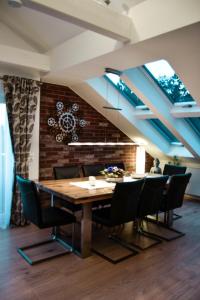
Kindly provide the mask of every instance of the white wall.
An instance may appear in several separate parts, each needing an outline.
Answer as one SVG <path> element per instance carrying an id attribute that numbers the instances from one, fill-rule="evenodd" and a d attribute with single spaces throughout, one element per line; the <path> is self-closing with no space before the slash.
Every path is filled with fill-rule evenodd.
<path id="1" fill-rule="evenodd" d="M 200 196 L 200 168 L 187 168 L 187 171 L 185 172 L 191 172 L 192 174 L 192 176 L 188 185 L 186 192 L 187 194 L 196 196 Z"/>
<path id="2" fill-rule="evenodd" d="M 39 99 L 36 112 L 35 121 L 33 132 L 31 148 L 29 162 L 29 179 L 35 180 L 33 179 L 39 179 L 39 140 L 40 122 L 40 101 Z M 40 95 L 39 98 L 40 100 Z"/>

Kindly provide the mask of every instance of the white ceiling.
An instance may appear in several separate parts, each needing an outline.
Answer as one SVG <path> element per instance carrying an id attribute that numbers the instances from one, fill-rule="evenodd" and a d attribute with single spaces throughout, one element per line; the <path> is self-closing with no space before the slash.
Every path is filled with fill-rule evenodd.
<path id="1" fill-rule="evenodd" d="M 124 70 L 142 65 L 148 62 L 160 59 L 166 59 L 176 71 L 195 99 L 200 105 L 199 89 L 200 51 L 200 21 L 200 2 L 196 0 L 113 0 L 108 8 L 97 4 L 92 0 L 24 0 L 24 5 L 20 8 L 13 8 L 9 7 L 6 0 L 0 0 L 0 74 L 11 74 L 40 79 L 47 82 L 69 86 L 77 93 L 102 113 L 100 109 L 103 100 L 98 95 L 87 83 L 88 79 L 101 76 L 104 72 L 105 67 L 110 67 L 124 71 Z M 131 120 L 127 121 L 124 116 L 124 126 L 120 129 L 134 140 L 137 135 L 142 137 L 140 130 L 136 132 Z M 158 153 L 154 148 L 153 143 L 149 143 L 148 152 L 153 154 Z M 130 9 L 127 17 L 125 13 L 127 7 Z M 163 116 L 159 114 L 158 118 L 162 121 Z M 182 10 L 178 13 L 180 6 Z M 173 3 L 173 10 L 170 9 Z M 74 24 L 69 23 L 70 19 Z"/>
<path id="2" fill-rule="evenodd" d="M 85 29 L 58 18 L 49 15 L 23 6 L 19 8 L 14 8 L 8 5 L 8 0 L 0 0 L 0 21 L 4 23 L 7 27 L 28 43 L 35 50 L 41 53 L 47 52 L 58 45 L 82 33 Z M 108 10 L 113 10 L 119 13 L 123 13 L 127 9 L 132 7 L 147 0 L 112 0 L 110 5 L 107 7 L 105 4 Z M 11 44 L 8 42 L 9 46 Z"/>
<path id="3" fill-rule="evenodd" d="M 112 9 L 118 12 L 126 14 L 131 7 L 136 6 L 136 5 L 145 1 L 147 0 L 111 0 L 111 2 L 108 6 L 109 9 Z M 92 0 L 98 3 L 104 2 L 104 0 Z M 107 4 L 103 5 L 106 6 L 106 5 Z"/>
<path id="4" fill-rule="evenodd" d="M 62 20 L 43 13 L 31 9 L 26 7 L 16 8 L 11 7 L 7 4 L 7 0 L 0 0 L 0 20 L 19 36 L 26 41 L 36 50 L 42 53 L 46 52 L 63 42 L 83 32 L 84 29 L 70 23 Z"/>

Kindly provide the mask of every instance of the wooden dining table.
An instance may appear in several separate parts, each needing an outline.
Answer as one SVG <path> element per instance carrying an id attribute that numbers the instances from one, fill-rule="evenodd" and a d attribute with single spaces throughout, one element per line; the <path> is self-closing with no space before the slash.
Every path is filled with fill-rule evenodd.
<path id="1" fill-rule="evenodd" d="M 54 206 L 54 196 L 58 197 L 64 200 L 72 203 L 76 205 L 80 204 L 82 205 L 81 228 L 80 254 L 84 258 L 91 256 L 92 240 L 92 204 L 95 202 L 104 200 L 109 199 L 112 197 L 113 192 L 115 185 L 114 183 L 108 183 L 103 176 L 98 176 L 96 181 L 96 185 L 92 187 L 89 183 L 88 177 L 69 179 L 53 180 L 37 181 L 35 182 L 38 189 L 46 192 L 51 194 L 51 202 Z M 98 185 L 99 182 L 105 182 L 106 187 L 99 188 Z M 84 188 L 73 184 L 85 183 L 86 187 Z M 171 211 L 169 220 L 172 225 L 172 219 L 173 211 Z M 137 180 L 143 176 L 141 176 L 134 179 L 128 179 L 128 181 L 132 181 Z M 156 177 L 159 175 L 151 175 L 146 177 Z"/>
<path id="2" fill-rule="evenodd" d="M 72 184 L 81 182 L 88 181 L 88 177 L 83 178 L 66 179 L 56 180 L 51 180 L 39 181 L 35 182 L 38 189 L 46 192 L 51 194 L 51 201 L 53 206 L 54 196 L 61 198 L 76 205 L 81 204 L 82 206 L 81 229 L 81 236 L 80 251 L 81 257 L 85 258 L 91 256 L 92 232 L 92 203 L 97 201 L 101 201 L 112 197 L 114 187 L 113 183 L 106 183 L 107 187 L 98 188 L 94 187 L 88 185 L 89 188 L 83 188 Z M 102 177 L 98 177 L 96 184 L 99 180 L 103 182 L 104 180 Z"/>

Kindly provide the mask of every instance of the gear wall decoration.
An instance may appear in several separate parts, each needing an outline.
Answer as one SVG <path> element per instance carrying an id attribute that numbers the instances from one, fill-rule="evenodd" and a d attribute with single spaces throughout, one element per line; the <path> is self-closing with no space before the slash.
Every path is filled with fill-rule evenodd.
<path id="1" fill-rule="evenodd" d="M 69 141 L 71 135 L 71 141 L 73 142 L 77 142 L 79 138 L 77 133 L 78 129 L 85 127 L 87 125 L 87 121 L 75 115 L 79 110 L 79 106 L 76 102 L 69 108 L 65 110 L 65 106 L 64 106 L 63 102 L 59 101 L 56 104 L 57 113 L 56 111 L 56 117 L 49 117 L 47 122 L 51 130 L 51 131 L 55 136 L 55 138 L 58 143 L 65 142 Z"/>

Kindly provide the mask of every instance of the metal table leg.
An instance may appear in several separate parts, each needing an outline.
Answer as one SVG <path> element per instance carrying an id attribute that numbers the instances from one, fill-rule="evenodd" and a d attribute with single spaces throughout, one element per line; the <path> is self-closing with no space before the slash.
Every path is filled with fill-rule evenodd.
<path id="1" fill-rule="evenodd" d="M 81 256 L 84 258 L 91 256 L 91 252 L 92 234 L 92 207 L 91 203 L 85 203 L 87 204 L 83 204 L 83 213 L 81 223 Z"/>
<path id="2" fill-rule="evenodd" d="M 167 225 L 168 227 L 172 227 L 173 225 L 173 210 L 169 210 L 167 213 Z"/>

